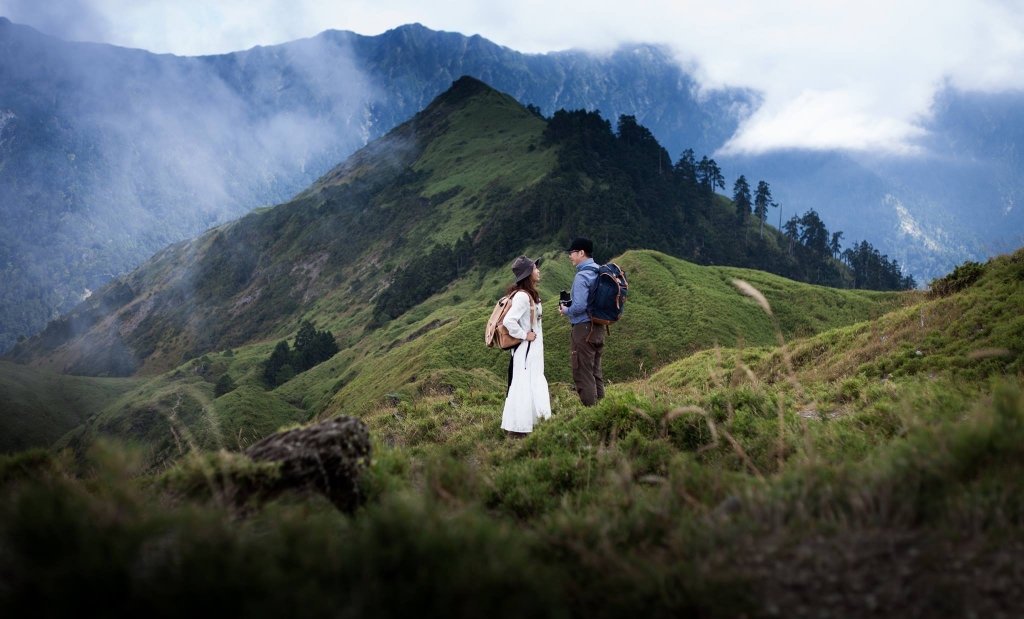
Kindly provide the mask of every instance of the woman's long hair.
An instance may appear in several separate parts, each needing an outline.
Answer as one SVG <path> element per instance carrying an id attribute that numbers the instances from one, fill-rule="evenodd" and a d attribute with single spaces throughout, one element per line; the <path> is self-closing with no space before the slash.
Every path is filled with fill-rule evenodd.
<path id="1" fill-rule="evenodd" d="M 532 278 L 532 271 L 531 274 L 518 282 L 508 287 L 505 295 L 510 297 L 517 291 L 522 290 L 528 293 L 535 303 L 541 303 L 541 299 L 535 283 Z"/>

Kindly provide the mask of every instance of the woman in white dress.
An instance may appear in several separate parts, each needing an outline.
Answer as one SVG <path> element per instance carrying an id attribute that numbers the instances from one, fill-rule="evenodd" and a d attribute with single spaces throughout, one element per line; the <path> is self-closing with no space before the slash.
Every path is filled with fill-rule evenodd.
<path id="1" fill-rule="evenodd" d="M 511 297 L 511 307 L 502 321 L 511 336 L 524 341 L 511 351 L 509 386 L 504 408 L 501 427 L 512 436 L 522 436 L 532 431 L 538 420 L 550 418 L 551 410 L 548 386 L 544 373 L 544 355 L 541 300 L 536 286 L 541 276 L 538 266 L 541 260 L 532 261 L 521 255 L 513 264 L 512 269 L 517 282 L 508 288 L 507 294 Z"/>

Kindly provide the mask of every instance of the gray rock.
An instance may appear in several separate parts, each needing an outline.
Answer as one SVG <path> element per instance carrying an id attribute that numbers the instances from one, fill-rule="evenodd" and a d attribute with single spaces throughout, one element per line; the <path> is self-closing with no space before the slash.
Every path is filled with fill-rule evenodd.
<path id="1" fill-rule="evenodd" d="M 248 448 L 244 454 L 254 461 L 280 463 L 280 485 L 282 489 L 314 489 L 322 493 L 342 511 L 351 512 L 362 503 L 363 497 L 358 485 L 358 478 L 370 463 L 371 447 L 368 429 L 361 420 L 351 417 L 337 417 L 308 427 L 290 430 L 271 436 Z"/>

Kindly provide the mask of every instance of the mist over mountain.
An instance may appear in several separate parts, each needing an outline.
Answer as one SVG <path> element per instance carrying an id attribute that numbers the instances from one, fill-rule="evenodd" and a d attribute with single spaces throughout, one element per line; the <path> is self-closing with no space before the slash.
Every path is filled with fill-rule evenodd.
<path id="1" fill-rule="evenodd" d="M 0 350 L 7 350 L 18 336 L 31 334 L 105 282 L 130 270 L 161 248 L 261 206 L 284 201 L 355 150 L 413 115 L 463 73 L 478 76 L 550 112 L 559 107 L 599 108 L 612 115 L 642 109 L 659 133 L 679 135 L 681 141 L 710 149 L 735 131 L 737 114 L 753 97 L 739 90 L 698 99 L 695 83 L 658 48 L 642 46 L 599 59 L 577 52 L 533 56 L 521 54 L 481 39 L 409 25 L 372 38 L 332 30 L 310 39 L 218 56 L 184 58 L 94 44 L 68 43 L 4 20 L 0 25 L 0 205 L 6 225 L 0 235 Z"/>
<path id="2" fill-rule="evenodd" d="M 627 46 L 603 57 L 577 51 L 525 55 L 483 39 L 408 25 L 374 37 L 329 30 L 313 38 L 217 56 L 186 58 L 94 44 L 69 43 L 0 19 L 0 212 L 5 223 L 0 235 L 0 350 L 8 350 L 18 336 L 34 333 L 105 282 L 131 270 L 157 250 L 259 207 L 285 201 L 360 147 L 414 115 L 461 74 L 472 75 L 550 115 L 559 108 L 600 110 L 607 119 L 633 114 L 675 157 L 686 148 L 711 155 L 735 133 L 738 123 L 760 104 L 758 94 L 741 88 L 704 92 L 664 48 L 645 45 Z M 1001 249 L 991 244 L 996 237 L 1015 247 L 1013 232 L 1020 230 L 1021 161 L 1014 145 L 1021 126 L 1019 95 L 970 95 L 947 89 L 936 101 L 923 156 L 896 159 L 868 154 L 787 152 L 748 157 L 718 157 L 729 183 L 741 173 L 770 182 L 787 218 L 815 207 L 835 230 L 844 230 L 846 242 L 866 239 L 902 263 L 922 282 L 963 260 Z"/>
<path id="3" fill-rule="evenodd" d="M 265 81 L 251 75 L 244 84 L 228 84 L 219 76 L 217 59 L 180 58 L 101 45 L 62 42 L 24 27 L 0 23 L 0 210 L 6 223 L 0 233 L 0 320 L 0 348 L 7 348 L 15 336 L 33 332 L 107 281 L 135 267 L 158 249 L 265 204 L 275 203 L 306 185 L 326 168 L 365 142 L 365 86 L 344 60 L 347 55 L 321 40 L 299 42 L 280 55 L 261 60 L 275 77 Z M 324 84 L 312 93 L 301 85 L 315 82 Z"/>
<path id="4" fill-rule="evenodd" d="M 913 280 L 900 276 L 899 267 L 864 244 L 856 255 L 836 256 L 827 227 L 812 210 L 783 233 L 762 223 L 751 212 L 750 198 L 733 203 L 713 193 L 722 181 L 690 153 L 675 164 L 649 130 L 624 114 L 614 126 L 595 112 L 561 110 L 548 119 L 472 77 L 463 76 L 412 118 L 358 151 L 289 202 L 256 211 L 162 250 L 132 272 L 103 287 L 38 334 L 16 344 L 9 354 L 11 360 L 68 374 L 96 376 L 152 375 L 167 372 L 187 361 L 215 351 L 263 344 L 268 338 L 286 335 L 305 319 L 330 324 L 348 355 L 362 355 L 375 339 L 390 352 L 413 334 L 397 335 L 433 311 L 441 316 L 418 327 L 431 330 L 454 321 L 453 304 L 470 309 L 454 296 L 441 300 L 457 286 L 487 301 L 499 292 L 509 263 L 522 252 L 562 256 L 569 239 L 582 234 L 596 240 L 595 259 L 603 261 L 632 250 L 651 250 L 698 264 L 757 269 L 802 282 L 837 288 L 896 290 L 913 287 Z M 680 337 L 676 345 L 663 344 L 655 356 L 660 359 L 688 340 Z M 485 313 L 481 311 L 458 327 L 466 328 Z M 851 291 L 834 291 L 838 296 L 855 298 Z M 390 333 L 385 345 L 378 331 Z M 630 359 L 625 374 L 636 371 Z M 624 365 L 609 359 L 609 368 Z"/>

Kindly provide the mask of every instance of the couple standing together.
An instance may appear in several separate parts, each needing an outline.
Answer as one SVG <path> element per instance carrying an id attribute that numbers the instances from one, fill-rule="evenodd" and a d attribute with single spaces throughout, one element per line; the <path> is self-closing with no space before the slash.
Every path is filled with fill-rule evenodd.
<path id="1" fill-rule="evenodd" d="M 523 340 L 512 352 L 509 369 L 509 383 L 501 427 L 512 435 L 521 435 L 531 432 L 536 421 L 550 417 L 551 410 L 548 386 L 544 373 L 544 361 L 541 300 L 536 288 L 541 276 L 538 266 L 542 260 L 532 261 L 521 255 L 511 267 L 517 282 L 508 288 L 507 294 L 511 299 L 511 306 L 503 321 L 511 336 Z M 591 406 L 604 396 L 601 360 L 606 330 L 592 326 L 587 309 L 588 299 L 598 277 L 598 266 L 593 259 L 593 243 L 586 237 L 575 238 L 567 250 L 576 272 L 571 291 L 571 303 L 559 306 L 559 312 L 568 317 L 571 325 L 571 367 L 576 390 L 585 406 Z"/>

